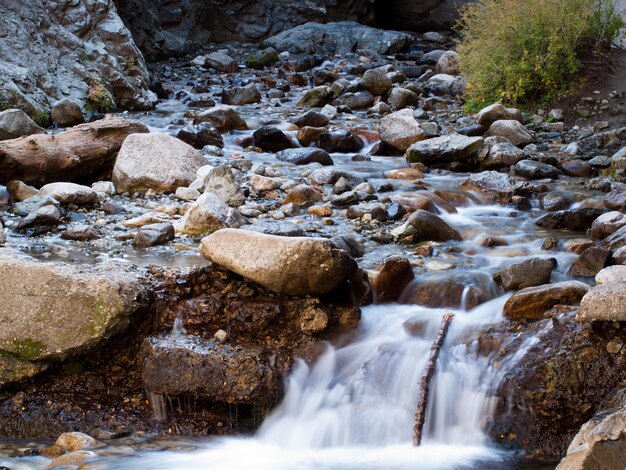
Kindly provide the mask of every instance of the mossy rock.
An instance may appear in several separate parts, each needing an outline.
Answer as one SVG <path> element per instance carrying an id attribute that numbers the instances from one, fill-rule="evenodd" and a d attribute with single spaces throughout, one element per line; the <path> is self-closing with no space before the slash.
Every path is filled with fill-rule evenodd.
<path id="1" fill-rule="evenodd" d="M 275 63 L 279 60 L 279 55 L 277 51 L 272 48 L 268 48 L 252 56 L 247 58 L 245 61 L 247 67 L 255 69 L 262 69 Z"/>

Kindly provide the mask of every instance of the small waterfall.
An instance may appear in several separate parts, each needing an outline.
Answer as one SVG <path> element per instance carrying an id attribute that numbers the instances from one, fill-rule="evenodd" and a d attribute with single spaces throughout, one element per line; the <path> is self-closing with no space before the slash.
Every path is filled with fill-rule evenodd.
<path id="1" fill-rule="evenodd" d="M 164 421 L 167 417 L 167 410 L 164 396 L 162 395 L 147 391 L 149 399 L 153 412 L 153 418 L 157 421 Z"/>
<path id="2" fill-rule="evenodd" d="M 171 333 L 173 337 L 174 336 L 181 336 L 186 334 L 187 332 L 184 327 L 184 320 L 180 317 L 176 317 L 178 318 L 175 318 Z"/>

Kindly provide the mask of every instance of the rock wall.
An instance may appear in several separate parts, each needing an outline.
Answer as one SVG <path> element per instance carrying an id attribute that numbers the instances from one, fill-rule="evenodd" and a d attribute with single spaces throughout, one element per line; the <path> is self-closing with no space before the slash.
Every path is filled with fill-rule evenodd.
<path id="1" fill-rule="evenodd" d="M 182 54 L 210 40 L 214 42 L 242 41 L 256 41 L 266 38 L 290 28 L 310 21 L 317 22 L 327 22 L 349 20 L 372 24 L 374 0 L 307 0 L 296 2 L 289 0 L 264 0 L 253 2 L 241 0 L 115 0 L 121 15 L 129 26 L 138 45 L 150 59 L 162 56 Z"/>
<path id="2" fill-rule="evenodd" d="M 149 78 L 145 63 L 129 32 L 118 15 L 112 0 L 12 0 L 0 2 L 0 101 L 0 109 L 15 107 L 23 109 L 41 124 L 48 124 L 48 113 L 53 102 L 62 98 L 72 98 L 84 105 L 89 103 L 95 108 L 150 108 L 154 101 L 152 93 L 148 91 Z"/>
<path id="3" fill-rule="evenodd" d="M 446 30 L 453 26 L 459 16 L 459 11 L 464 6 L 476 0 L 376 0 L 375 11 L 376 26 L 382 28 L 389 29 L 415 31 L 434 30 Z"/>

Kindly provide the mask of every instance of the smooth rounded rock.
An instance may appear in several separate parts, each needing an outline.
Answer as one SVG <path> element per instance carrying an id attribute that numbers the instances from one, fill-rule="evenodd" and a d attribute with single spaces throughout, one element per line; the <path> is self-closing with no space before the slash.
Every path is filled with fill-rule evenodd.
<path id="1" fill-rule="evenodd" d="M 539 320 L 545 318 L 545 312 L 557 305 L 577 305 L 589 289 L 588 285 L 578 281 L 565 281 L 562 282 L 526 288 L 519 291 L 514 294 L 508 299 L 504 306 L 503 313 L 505 317 L 514 320 Z"/>

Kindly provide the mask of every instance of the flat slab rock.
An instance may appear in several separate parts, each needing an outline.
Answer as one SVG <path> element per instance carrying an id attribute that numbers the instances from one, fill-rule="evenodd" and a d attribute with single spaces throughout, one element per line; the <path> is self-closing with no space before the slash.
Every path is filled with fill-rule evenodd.
<path id="1" fill-rule="evenodd" d="M 146 338 L 143 349 L 143 379 L 146 389 L 155 393 L 170 396 L 192 395 L 223 403 L 236 404 L 255 404 L 259 405 L 272 403 L 281 390 L 281 378 L 259 348 L 247 347 L 211 342 L 195 336 L 178 336 L 166 335 Z"/>
<path id="2" fill-rule="evenodd" d="M 589 289 L 588 285 L 578 281 L 565 281 L 562 282 L 526 288 L 519 291 L 509 298 L 505 304 L 503 312 L 504 316 L 513 320 L 539 320 L 544 318 L 547 311 L 557 305 L 577 305 Z"/>
<path id="3" fill-rule="evenodd" d="M 201 243 L 200 252 L 207 259 L 265 287 L 277 293 L 299 296 L 306 295 L 323 295 L 333 290 L 356 269 L 356 264 L 346 252 L 338 248 L 328 239 L 300 237 L 284 237 L 237 229 L 222 229 L 204 238 Z"/>
<path id="4" fill-rule="evenodd" d="M 469 137 L 458 134 L 451 134 L 420 141 L 411 145 L 406 152 L 406 159 L 412 163 L 416 162 L 429 163 L 441 162 L 445 163 L 465 160 L 481 149 L 483 142 L 482 137 Z"/>

